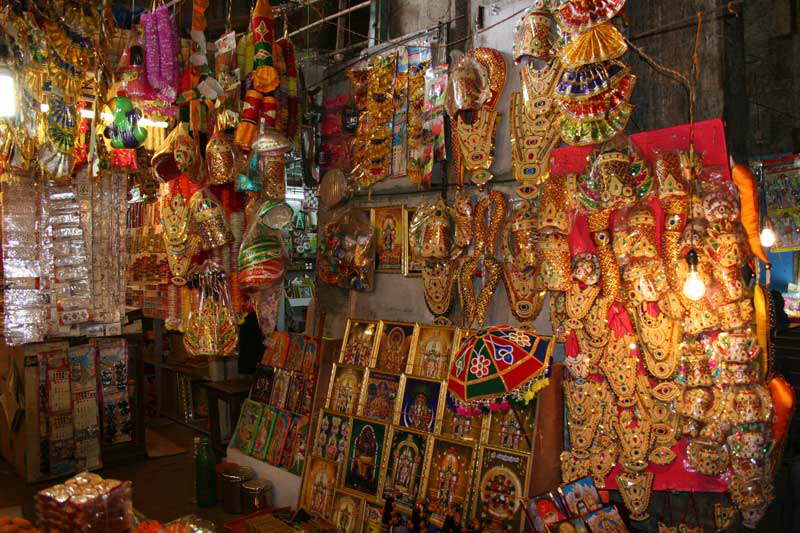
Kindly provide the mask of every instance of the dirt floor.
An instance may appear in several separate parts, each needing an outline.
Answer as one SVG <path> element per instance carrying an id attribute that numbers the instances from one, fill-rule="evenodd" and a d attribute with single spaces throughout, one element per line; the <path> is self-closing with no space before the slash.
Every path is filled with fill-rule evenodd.
<path id="1" fill-rule="evenodd" d="M 98 471 L 102 476 L 122 480 L 131 480 L 133 484 L 133 497 L 135 509 L 149 518 L 156 519 L 164 523 L 188 514 L 195 514 L 215 522 L 219 531 L 223 531 L 223 523 L 239 516 L 225 514 L 220 505 L 210 508 L 200 508 L 192 502 L 193 484 L 191 450 L 193 437 L 200 435 L 179 424 L 161 422 L 155 424 L 159 432 L 180 446 L 186 448 L 187 452 L 180 455 L 147 460 L 132 464 L 112 466 Z M 38 490 L 53 485 L 52 481 L 41 484 L 27 484 L 18 477 L 12 467 L 0 459 L 0 509 L 21 506 L 23 516 L 31 520 L 35 520 L 35 511 L 33 505 L 33 496 Z"/>

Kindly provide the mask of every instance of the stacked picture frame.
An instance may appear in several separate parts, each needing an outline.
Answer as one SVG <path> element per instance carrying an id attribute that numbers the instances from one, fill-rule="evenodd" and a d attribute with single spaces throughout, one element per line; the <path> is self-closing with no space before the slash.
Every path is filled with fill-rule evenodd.
<path id="1" fill-rule="evenodd" d="M 393 321 L 348 319 L 338 358 L 332 369 L 325 400 L 310 446 L 298 505 L 313 515 L 331 520 L 339 530 L 354 533 L 379 531 L 385 498 L 391 496 L 396 510 L 411 517 L 416 501 L 426 501 L 432 525 L 442 527 L 448 509 L 458 510 L 463 517 L 476 517 L 505 531 L 523 531 L 526 523 L 524 505 L 533 457 L 524 433 L 532 434 L 537 409 L 530 405 L 522 416 L 523 428 L 513 411 L 496 411 L 482 417 L 463 417 L 448 406 L 447 379 L 451 361 L 463 338 L 475 332 L 455 327 Z"/>

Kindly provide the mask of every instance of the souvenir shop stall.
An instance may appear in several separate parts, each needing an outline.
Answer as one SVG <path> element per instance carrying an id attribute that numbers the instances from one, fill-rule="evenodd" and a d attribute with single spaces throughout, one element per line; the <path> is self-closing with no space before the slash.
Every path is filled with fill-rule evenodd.
<path id="1" fill-rule="evenodd" d="M 629 39 L 624 0 L 515 0 L 501 10 L 476 9 L 478 29 L 461 39 L 449 37 L 444 23 L 366 48 L 351 60 L 335 62 L 306 84 L 316 54 L 295 47 L 285 19 L 277 32 L 283 2 L 257 1 L 236 30 L 230 12 L 220 38 L 207 40 L 209 2 L 193 0 L 190 18 L 181 16 L 181 2 L 154 3 L 125 24 L 108 2 L 9 2 L 0 9 L 0 188 L 2 199 L 3 346 L 0 355 L 0 450 L 24 480 L 57 483 L 36 493 L 36 526 L 43 531 L 215 531 L 215 524 L 193 516 L 162 526 L 133 511 L 139 486 L 98 475 L 122 444 L 143 449 L 145 409 L 211 436 L 193 451 L 197 513 L 222 505 L 229 531 L 621 532 L 756 529 L 775 497 L 773 482 L 788 438 L 795 396 L 775 360 L 775 305 L 769 293 L 776 251 L 794 249 L 791 158 L 748 165 L 729 157 L 723 119 L 695 120 L 696 78 L 673 71 L 689 95 L 689 116 L 664 129 L 627 133 L 638 78 L 626 59 L 645 52 Z M 25 532 L 33 526 L 0 517 L 0 525 Z"/>

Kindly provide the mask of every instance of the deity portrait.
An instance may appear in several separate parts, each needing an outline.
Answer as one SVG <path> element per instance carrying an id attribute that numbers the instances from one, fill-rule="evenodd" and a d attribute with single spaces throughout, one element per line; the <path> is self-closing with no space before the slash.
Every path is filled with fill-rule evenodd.
<path id="1" fill-rule="evenodd" d="M 487 524 L 490 531 L 518 531 L 524 519 L 524 512 L 522 504 L 526 480 L 528 457 L 490 448 L 484 448 L 482 452 L 479 481 L 476 487 L 478 497 L 476 503 L 476 513 Z"/>
<path id="2" fill-rule="evenodd" d="M 529 451 L 528 442 L 525 435 L 532 435 L 535 415 L 535 403 L 522 410 L 517 412 L 510 410 L 492 412 L 491 417 L 488 444 L 509 449 Z M 523 420 L 524 427 L 520 426 L 520 418 Z"/>
<path id="3" fill-rule="evenodd" d="M 414 357 L 413 374 L 417 376 L 439 379 L 443 379 L 448 369 L 455 335 L 455 329 L 441 326 L 421 326 L 418 335 L 414 351 Z"/>
<path id="4" fill-rule="evenodd" d="M 383 447 L 385 435 L 385 426 L 356 418 L 353 423 L 353 430 L 346 467 L 344 485 L 349 488 L 373 495 L 377 493 L 380 476 L 381 464 L 383 457 Z"/>
<path id="5" fill-rule="evenodd" d="M 373 224 L 376 231 L 377 241 L 376 252 L 377 258 L 376 271 L 401 273 L 403 264 L 403 251 L 402 230 L 403 206 L 392 206 L 372 209 Z"/>
<path id="6" fill-rule="evenodd" d="M 319 426 L 316 438 L 313 443 L 312 454 L 339 463 L 343 462 L 351 430 L 351 423 L 348 418 L 330 413 L 324 412 L 320 418 Z"/>
<path id="7" fill-rule="evenodd" d="M 302 485 L 302 489 L 300 507 L 306 510 L 309 514 L 320 517 L 329 517 L 330 515 L 333 492 L 336 481 L 336 463 L 317 457 L 312 457 L 306 472 L 306 478 Z"/>
<path id="8" fill-rule="evenodd" d="M 443 413 L 442 434 L 451 438 L 459 440 L 467 440 L 476 441 L 480 439 L 483 421 L 483 417 L 466 416 L 456 413 L 452 408 L 443 408 Z"/>
<path id="9" fill-rule="evenodd" d="M 585 476 L 558 489 L 560 493 L 567 509 L 572 515 L 579 516 L 598 509 L 601 505 L 601 501 L 593 480 L 590 476 Z"/>
<path id="10" fill-rule="evenodd" d="M 366 396 L 364 400 L 363 415 L 367 417 L 386 422 L 390 422 L 393 420 L 399 392 L 400 377 L 395 375 L 378 373 L 370 371 L 366 389 Z"/>
<path id="11" fill-rule="evenodd" d="M 606 506 L 588 514 L 584 517 L 585 521 L 592 532 L 601 533 L 626 533 L 628 530 L 619 513 L 615 506 Z"/>
<path id="12" fill-rule="evenodd" d="M 337 492 L 334 499 L 332 520 L 336 528 L 337 533 L 356 533 L 360 531 L 358 527 L 360 525 L 362 510 L 363 500 L 347 494 Z"/>
<path id="13" fill-rule="evenodd" d="M 399 323 L 385 322 L 381 321 L 379 325 L 379 336 L 376 367 L 385 371 L 398 374 L 405 372 L 412 341 L 415 330 L 415 325 L 410 323 Z"/>
<path id="14" fill-rule="evenodd" d="M 441 386 L 440 382 L 433 382 L 409 377 L 406 382 L 400 422 L 403 426 L 422 431 L 433 431 L 437 414 Z"/>
<path id="15" fill-rule="evenodd" d="M 359 321 L 348 319 L 342 346 L 342 350 L 340 356 L 340 363 L 359 367 L 365 367 L 369 365 L 371 360 L 374 345 L 377 335 L 377 323 L 370 321 Z"/>
<path id="16" fill-rule="evenodd" d="M 336 368 L 334 380 L 330 393 L 329 408 L 334 411 L 345 414 L 353 414 L 357 404 L 360 392 L 363 375 L 363 371 L 349 368 Z"/>
<path id="17" fill-rule="evenodd" d="M 420 488 L 422 471 L 427 443 L 427 437 L 420 434 L 404 431 L 396 431 L 392 437 L 384 495 L 387 496 L 391 494 L 395 499 L 395 504 L 406 511 L 411 511 L 416 500 Z"/>
<path id="18" fill-rule="evenodd" d="M 437 439 L 434 445 L 427 485 L 426 494 L 431 512 L 431 522 L 439 527 L 443 524 L 446 511 L 450 505 L 465 505 L 472 479 L 471 474 L 472 470 L 473 448 L 453 441 Z"/>

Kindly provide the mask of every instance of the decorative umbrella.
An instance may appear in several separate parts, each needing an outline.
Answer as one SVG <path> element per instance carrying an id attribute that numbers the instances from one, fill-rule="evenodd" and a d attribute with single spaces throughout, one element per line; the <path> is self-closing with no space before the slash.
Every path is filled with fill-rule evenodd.
<path id="1" fill-rule="evenodd" d="M 463 341 L 451 365 L 448 382 L 448 390 L 460 413 L 476 413 L 495 404 L 510 400 L 512 404 L 526 403 L 532 399 L 537 392 L 548 384 L 547 376 L 551 357 L 556 343 L 551 337 L 540 336 L 531 331 L 507 325 L 499 325 L 480 330 Z M 519 413 L 514 409 L 521 428 L 524 428 Z"/>

